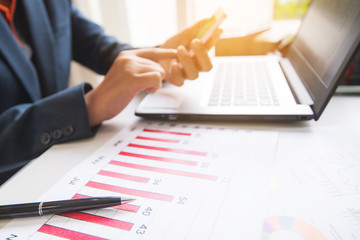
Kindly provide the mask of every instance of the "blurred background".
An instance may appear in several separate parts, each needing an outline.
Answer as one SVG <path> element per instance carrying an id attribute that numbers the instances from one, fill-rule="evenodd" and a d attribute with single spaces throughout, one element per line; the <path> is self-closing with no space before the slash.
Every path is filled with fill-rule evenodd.
<path id="1" fill-rule="evenodd" d="M 106 33 L 115 37 L 123 42 L 129 43 L 136 47 L 149 47 L 158 45 L 182 29 L 193 24 L 200 19 L 210 17 L 220 5 L 229 16 L 221 26 L 225 31 L 212 54 L 216 56 L 265 54 L 280 46 L 284 47 L 296 33 L 300 25 L 302 16 L 304 15 L 311 0 L 104 0 L 73 0 L 74 4 L 89 18 L 104 27 Z M 103 78 L 73 62 L 71 74 L 71 85 L 75 85 L 83 81 L 91 82 L 95 87 Z M 359 71 L 359 56 L 357 58 L 342 84 L 360 84 Z"/>
<path id="2" fill-rule="evenodd" d="M 244 35 L 269 28 L 272 20 L 287 19 L 298 19 L 302 17 L 305 12 L 310 0 L 205 0 L 108 0 L 104 1 L 100 0 L 75 0 L 73 1 L 86 16 L 93 20 L 104 27 L 107 33 L 115 36 L 123 41 L 128 42 L 135 46 L 152 46 L 160 44 L 166 39 L 180 30 L 190 25 L 203 18 L 210 17 L 220 5 L 229 16 L 222 26 L 225 31 L 225 36 L 233 35 L 237 36 Z"/>
<path id="3" fill-rule="evenodd" d="M 146 47 L 159 45 L 182 29 L 190 25 L 203 18 L 209 17 L 214 13 L 217 8 L 221 6 L 228 15 L 228 17 L 221 26 L 224 30 L 223 39 L 234 39 L 268 29 L 271 27 L 273 20 L 289 20 L 300 19 L 305 12 L 310 0 L 201 0 L 94 0 L 73 0 L 74 4 L 83 12 L 83 14 L 103 27 L 106 33 L 115 37 L 123 42 L 129 43 L 136 47 Z M 71 75 L 71 85 L 75 85 L 83 81 L 91 82 L 93 85 L 97 85 L 102 78 L 77 64 L 73 63 Z M 298 24 L 289 27 L 296 32 Z M 229 55 L 226 53 L 219 53 L 216 55 Z M 278 41 L 278 37 L 271 41 Z M 226 40 L 223 44 L 227 45 Z"/>

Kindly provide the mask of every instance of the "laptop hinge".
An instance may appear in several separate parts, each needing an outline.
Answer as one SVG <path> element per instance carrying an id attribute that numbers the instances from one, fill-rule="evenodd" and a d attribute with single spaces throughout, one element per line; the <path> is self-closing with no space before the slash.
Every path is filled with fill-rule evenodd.
<path id="1" fill-rule="evenodd" d="M 311 105 L 315 104 L 311 96 L 307 90 L 306 89 L 303 83 L 293 67 L 291 63 L 288 59 L 284 58 L 280 58 L 280 65 L 293 92 L 299 104 Z"/>

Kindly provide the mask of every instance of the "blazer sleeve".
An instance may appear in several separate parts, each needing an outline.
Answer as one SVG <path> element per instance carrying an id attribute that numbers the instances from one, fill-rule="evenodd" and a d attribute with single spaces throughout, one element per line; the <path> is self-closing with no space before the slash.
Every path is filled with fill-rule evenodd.
<path id="1" fill-rule="evenodd" d="M 1 155 L 0 164 L 0 175 L 20 168 L 32 159 L 39 156 L 53 145 L 59 143 L 93 136 L 97 129 L 89 126 L 88 114 L 84 97 L 85 93 L 93 89 L 89 84 L 84 83 L 74 87 L 65 89 L 59 89 L 57 93 L 38 100 L 34 102 L 28 100 L 20 101 L 25 103 L 15 105 L 0 113 L 0 151 Z M 88 20 L 71 4 L 71 47 L 73 59 L 101 74 L 105 74 L 111 66 L 114 60 L 120 51 L 133 48 L 130 45 L 119 43 L 115 38 L 105 35 L 103 29 L 98 25 Z M 67 82 L 69 80 L 64 78 L 59 80 Z"/>
<path id="2" fill-rule="evenodd" d="M 106 74 L 119 52 L 124 50 L 133 49 L 133 47 L 127 44 L 118 42 L 115 38 L 107 35 L 105 35 L 103 28 L 84 17 L 78 9 L 72 5 L 72 17 L 71 15 L 72 31 L 73 59 L 100 74 Z"/>
<path id="3" fill-rule="evenodd" d="M 89 84 L 85 83 L 65 90 L 31 104 L 20 104 L 8 109 L 0 115 L 0 150 L 1 154 L 0 169 L 0 175 L 5 172 L 20 168 L 30 160 L 39 156 L 54 144 L 77 139 L 89 137 L 95 134 L 96 128 L 90 128 L 88 121 L 88 114 L 84 98 L 84 94 L 92 89 Z"/>

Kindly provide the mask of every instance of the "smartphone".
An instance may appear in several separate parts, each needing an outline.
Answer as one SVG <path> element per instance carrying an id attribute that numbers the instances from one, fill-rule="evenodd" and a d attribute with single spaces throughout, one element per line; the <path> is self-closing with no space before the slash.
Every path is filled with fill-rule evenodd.
<path id="1" fill-rule="evenodd" d="M 216 12 L 211 16 L 206 24 L 201 28 L 196 37 L 197 38 L 201 40 L 203 44 L 204 43 L 207 42 L 214 32 L 225 19 L 227 16 L 225 12 L 224 12 L 222 8 L 218 8 Z"/>

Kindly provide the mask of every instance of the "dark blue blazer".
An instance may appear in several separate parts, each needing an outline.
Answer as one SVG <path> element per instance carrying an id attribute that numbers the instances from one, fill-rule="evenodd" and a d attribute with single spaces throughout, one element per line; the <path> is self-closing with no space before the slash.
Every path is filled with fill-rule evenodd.
<path id="1" fill-rule="evenodd" d="M 31 60 L 16 42 L 5 20 L 0 15 L 0 175 L 20 168 L 30 160 L 38 156 L 56 143 L 92 136 L 95 130 L 89 127 L 87 111 L 84 100 L 84 94 L 91 89 L 90 85 L 85 83 L 68 89 L 70 65 L 71 60 L 77 61 L 100 74 L 106 74 L 118 53 L 122 50 L 132 48 L 128 45 L 119 43 L 116 39 L 105 35 L 101 27 L 86 19 L 72 4 L 70 0 L 18 0 L 15 15 L 15 25 L 21 37 L 32 48 L 32 55 Z"/>

